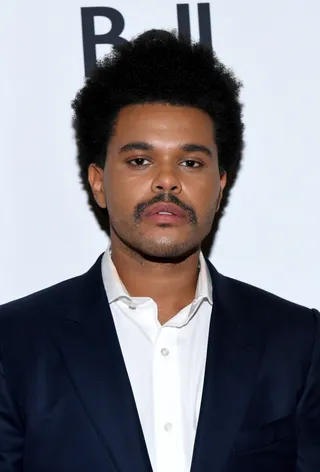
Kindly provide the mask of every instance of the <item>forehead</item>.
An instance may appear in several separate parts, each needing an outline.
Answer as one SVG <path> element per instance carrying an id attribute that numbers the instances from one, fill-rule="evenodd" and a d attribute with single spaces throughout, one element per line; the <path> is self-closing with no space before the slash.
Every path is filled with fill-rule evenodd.
<path id="1" fill-rule="evenodd" d="M 211 117 L 203 111 L 193 107 L 169 105 L 170 104 L 151 103 L 153 104 L 138 104 L 125 107 L 119 112 L 116 122 L 113 138 L 121 142 L 140 139 L 143 140 L 155 140 L 160 139 L 164 140 L 191 141 L 205 141 L 208 145 L 214 141 L 214 126 Z"/>

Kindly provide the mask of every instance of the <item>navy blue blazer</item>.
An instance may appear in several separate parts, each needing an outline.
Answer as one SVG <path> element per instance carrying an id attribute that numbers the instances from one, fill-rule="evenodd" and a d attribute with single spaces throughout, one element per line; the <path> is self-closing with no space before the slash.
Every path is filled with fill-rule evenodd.
<path id="1" fill-rule="evenodd" d="M 101 257 L 87 273 L 22 299 L 0 307 L 0 472 L 151 472 L 151 467 L 134 399 L 102 280 Z M 209 337 L 203 394 L 191 468 L 191 472 L 320 472 L 320 313 L 286 301 L 259 289 L 220 275 L 207 259 L 213 283 L 213 306 Z"/>

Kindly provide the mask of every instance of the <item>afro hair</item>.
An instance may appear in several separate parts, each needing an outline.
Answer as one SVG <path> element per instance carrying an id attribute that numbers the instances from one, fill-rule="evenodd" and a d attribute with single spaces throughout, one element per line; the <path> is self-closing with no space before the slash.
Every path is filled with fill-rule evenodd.
<path id="1" fill-rule="evenodd" d="M 159 102 L 173 105 L 195 107 L 207 113 L 212 119 L 215 127 L 219 166 L 227 172 L 229 189 L 232 185 L 239 170 L 242 155 L 244 126 L 242 120 L 242 106 L 239 98 L 241 84 L 230 70 L 221 63 L 212 49 L 200 43 L 192 42 L 178 35 L 176 31 L 157 30 L 153 29 L 145 32 L 127 43 L 113 47 L 112 52 L 99 61 L 72 103 L 74 114 L 73 119 L 77 148 L 77 158 L 80 169 L 80 176 L 82 183 L 88 194 L 89 203 L 98 217 L 95 204 L 88 181 L 88 168 L 92 162 L 104 168 L 107 151 L 108 141 L 112 133 L 118 113 L 123 107 L 134 104 Z M 220 208 L 226 205 L 227 193 Z"/>

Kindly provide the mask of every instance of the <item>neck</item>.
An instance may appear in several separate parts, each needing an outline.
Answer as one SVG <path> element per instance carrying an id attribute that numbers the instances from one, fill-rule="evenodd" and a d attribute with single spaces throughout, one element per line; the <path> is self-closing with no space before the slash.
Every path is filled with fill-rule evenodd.
<path id="1" fill-rule="evenodd" d="M 146 259 L 123 245 L 112 242 L 112 259 L 121 280 L 130 295 L 134 297 L 149 297 L 153 299 L 158 306 L 159 318 L 168 320 L 184 307 L 191 303 L 194 299 L 195 295 L 199 272 L 199 261 L 200 249 L 184 259 L 178 262 L 169 262 L 163 263 Z"/>

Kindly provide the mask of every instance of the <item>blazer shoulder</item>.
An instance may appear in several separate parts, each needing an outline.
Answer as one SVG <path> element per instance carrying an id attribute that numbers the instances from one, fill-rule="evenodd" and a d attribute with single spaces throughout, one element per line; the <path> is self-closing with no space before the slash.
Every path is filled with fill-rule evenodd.
<path id="1" fill-rule="evenodd" d="M 238 306 L 242 311 L 247 310 L 251 313 L 265 313 L 274 314 L 277 318 L 281 317 L 285 318 L 290 317 L 291 319 L 296 318 L 306 321 L 306 319 L 319 321 L 319 313 L 316 309 L 312 309 L 297 303 L 291 301 L 274 294 L 263 289 L 242 281 L 220 274 L 215 269 L 214 276 L 214 285 L 217 285 L 216 292 L 218 298 L 221 294 L 223 299 L 234 306 Z"/>
<path id="2" fill-rule="evenodd" d="M 100 272 L 100 264 L 101 256 L 91 269 L 84 274 L 69 279 L 19 299 L 10 302 L 0 306 L 0 335 L 6 326 L 13 326 L 19 323 L 19 327 L 30 325 L 41 315 L 45 314 L 46 316 L 55 315 L 72 307 L 81 304 L 90 293 L 91 285 L 96 285 Z"/>
<path id="3" fill-rule="evenodd" d="M 309 360 L 314 345 L 317 339 L 320 339 L 320 313 L 315 309 L 311 309 L 283 298 L 267 291 L 244 282 L 228 277 L 219 274 L 217 278 L 217 286 L 216 295 L 218 303 L 222 304 L 228 312 L 233 312 L 235 317 L 245 323 L 248 329 L 252 326 L 257 326 L 267 332 L 269 337 L 269 342 L 277 342 L 281 349 L 286 349 L 294 356 Z"/>
<path id="4" fill-rule="evenodd" d="M 83 276 L 77 276 L 31 294 L 16 300 L 12 301 L 0 306 L 0 327 L 9 322 L 14 323 L 21 320 L 26 317 L 28 317 L 28 319 L 37 313 L 46 311 L 50 306 L 50 311 L 54 307 L 65 303 L 69 300 L 73 298 L 78 291 Z"/>

